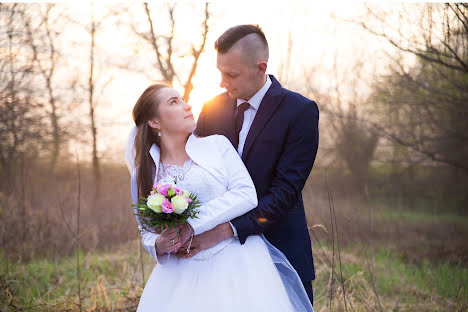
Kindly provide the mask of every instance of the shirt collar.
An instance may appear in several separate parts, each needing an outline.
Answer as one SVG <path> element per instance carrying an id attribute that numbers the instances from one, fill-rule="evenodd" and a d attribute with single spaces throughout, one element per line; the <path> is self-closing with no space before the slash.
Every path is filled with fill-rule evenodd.
<path id="1" fill-rule="evenodd" d="M 272 83 L 271 79 L 270 79 L 269 75 L 266 75 L 267 78 L 265 84 L 248 102 L 255 110 L 258 110 L 262 100 Z M 246 102 L 244 99 L 237 99 L 237 107 L 242 104 Z"/>

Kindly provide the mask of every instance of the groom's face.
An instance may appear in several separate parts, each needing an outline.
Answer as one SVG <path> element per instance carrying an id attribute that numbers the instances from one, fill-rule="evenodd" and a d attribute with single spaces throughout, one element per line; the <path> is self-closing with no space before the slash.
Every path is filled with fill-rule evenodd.
<path id="1" fill-rule="evenodd" d="M 220 86 L 226 90 L 231 98 L 248 100 L 257 92 L 258 80 L 263 78 L 265 73 L 261 73 L 256 65 L 248 62 L 248 58 L 243 57 L 241 49 L 234 49 L 222 54 L 218 52 L 217 57 L 217 67 L 221 74 L 221 81 Z"/>

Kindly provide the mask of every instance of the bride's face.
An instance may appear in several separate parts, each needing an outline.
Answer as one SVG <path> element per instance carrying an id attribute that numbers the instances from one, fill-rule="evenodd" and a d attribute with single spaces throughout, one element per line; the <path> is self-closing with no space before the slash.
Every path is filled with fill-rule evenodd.
<path id="1" fill-rule="evenodd" d="M 193 115 L 191 111 L 191 105 L 185 102 L 177 91 L 171 88 L 165 88 L 158 92 L 158 101 L 159 99 L 158 113 L 159 117 L 150 120 L 149 125 L 153 128 L 158 129 L 161 133 L 161 135 L 169 134 L 190 134 L 195 130 L 196 126 Z"/>

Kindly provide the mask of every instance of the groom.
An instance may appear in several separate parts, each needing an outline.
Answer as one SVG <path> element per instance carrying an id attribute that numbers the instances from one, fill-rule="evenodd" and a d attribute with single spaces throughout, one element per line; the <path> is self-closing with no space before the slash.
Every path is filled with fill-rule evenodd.
<path id="1" fill-rule="evenodd" d="M 318 125 L 319 113 L 316 103 L 299 94 L 283 88 L 273 75 L 266 75 L 269 52 L 267 40 L 259 26 L 251 25 L 238 25 L 227 30 L 216 40 L 215 47 L 217 51 L 217 67 L 221 74 L 221 87 L 225 88 L 226 92 L 205 103 L 198 120 L 196 134 L 202 136 L 217 134 L 225 135 L 237 150 L 252 177 L 258 196 L 258 206 L 249 212 L 198 236 L 194 237 L 188 257 L 208 248 L 229 237 L 236 236 L 242 245 L 250 235 L 264 234 L 268 241 L 284 253 L 298 273 L 312 303 L 313 297 L 311 282 L 315 277 L 311 245 L 301 192 L 313 166 L 318 146 Z"/>

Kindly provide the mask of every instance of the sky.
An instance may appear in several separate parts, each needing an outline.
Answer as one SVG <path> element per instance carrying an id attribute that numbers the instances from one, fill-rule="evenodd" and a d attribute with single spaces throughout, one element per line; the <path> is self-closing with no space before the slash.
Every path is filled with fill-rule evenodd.
<path id="1" fill-rule="evenodd" d="M 265 32 L 270 48 L 270 57 L 267 72 L 278 77 L 283 65 L 282 78 L 288 88 L 298 91 L 304 90 L 305 74 L 314 72 L 312 82 L 315 87 L 326 92 L 333 84 L 334 77 L 331 73 L 335 61 L 339 69 L 347 69 L 358 60 L 366 59 L 365 65 L 367 73 L 384 72 L 386 64 L 380 56 L 389 46 L 345 20 L 357 19 L 365 11 L 365 5 L 357 2 L 291 1 L 272 2 L 258 1 L 216 2 L 210 4 L 210 30 L 204 52 L 200 57 L 196 75 L 193 80 L 194 89 L 189 100 L 196 118 L 204 102 L 225 90 L 219 88 L 220 76 L 216 66 L 215 40 L 228 28 L 238 24 L 259 24 Z M 134 3 L 123 8 L 105 3 L 92 4 L 96 20 L 104 20 L 97 33 L 97 62 L 98 86 L 107 85 L 98 100 L 97 111 L 100 156 L 104 159 L 119 162 L 123 160 L 123 154 L 128 132 L 133 124 L 131 113 L 134 103 L 147 86 L 158 80 L 160 76 L 155 66 L 154 52 L 143 40 L 134 35 L 131 25 L 141 32 L 149 30 L 142 3 Z M 85 27 L 90 21 L 91 3 L 70 2 L 60 5 L 66 9 L 73 22 L 63 29 L 64 47 L 66 54 L 66 70 L 60 74 L 66 79 L 79 79 L 86 80 L 88 68 L 89 35 Z M 175 36 L 176 61 L 181 78 L 185 80 L 192 61 L 191 57 L 183 56 L 189 53 L 191 44 L 198 46 L 201 38 L 204 3 L 184 1 L 177 4 L 175 14 L 176 23 Z M 153 14 L 156 33 L 163 34 L 169 31 L 169 21 L 167 11 L 168 4 L 151 3 L 150 8 Z M 74 150 L 76 146 L 85 155 L 89 155 L 90 147 L 73 141 L 69 147 Z M 82 101 L 80 113 L 84 119 L 87 109 L 87 103 Z M 119 14 L 102 19 L 110 10 L 114 10 Z M 183 88 L 176 83 L 174 87 L 183 93 Z M 364 85 L 361 92 L 367 92 Z"/>

